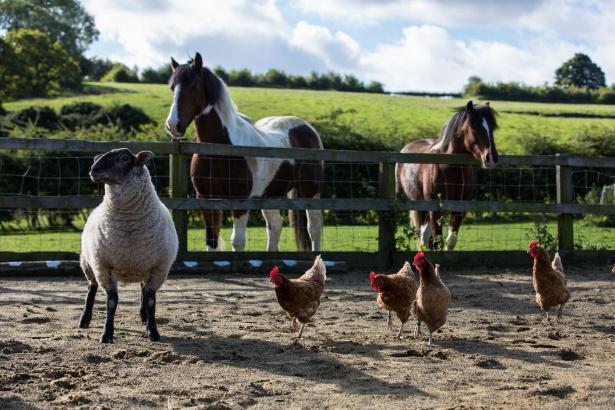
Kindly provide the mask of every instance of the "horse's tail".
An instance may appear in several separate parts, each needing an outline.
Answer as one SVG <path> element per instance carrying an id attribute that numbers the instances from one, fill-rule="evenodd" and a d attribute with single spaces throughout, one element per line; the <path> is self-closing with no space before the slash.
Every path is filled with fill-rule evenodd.
<path id="1" fill-rule="evenodd" d="M 298 251 L 311 251 L 311 241 L 307 227 L 307 219 L 306 212 L 303 210 L 289 209 L 289 220 L 290 224 L 294 229 L 295 235 L 295 239 Z M 288 194 L 288 197 L 292 199 L 297 197 L 297 189 L 293 188 Z"/>

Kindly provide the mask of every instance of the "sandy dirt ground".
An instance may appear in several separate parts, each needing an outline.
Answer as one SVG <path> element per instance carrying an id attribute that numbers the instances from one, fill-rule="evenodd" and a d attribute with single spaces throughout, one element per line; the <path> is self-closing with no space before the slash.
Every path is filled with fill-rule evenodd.
<path id="1" fill-rule="evenodd" d="M 615 408 L 615 276 L 606 267 L 586 268 L 571 269 L 568 278 L 573 295 L 564 312 L 563 321 L 554 328 L 548 327 L 536 305 L 529 272 L 477 271 L 441 272 L 453 295 L 448 322 L 436 336 L 434 346 L 428 347 L 425 340 L 412 338 L 413 322 L 408 323 L 405 340 L 392 339 L 385 325 L 386 313 L 378 309 L 365 272 L 330 275 L 320 309 L 300 344 L 293 344 L 290 323 L 279 306 L 266 278 L 244 275 L 170 278 L 159 293 L 157 310 L 162 341 L 154 344 L 143 337 L 144 329 L 138 318 L 138 285 L 121 285 L 114 345 L 99 345 L 104 319 L 104 293 L 99 291 L 91 329 L 80 330 L 76 327 L 86 289 L 85 280 L 77 278 L 42 278 L 0 279 L 0 408 L 183 408 L 484 408 L 503 407 L 526 408 Z"/>

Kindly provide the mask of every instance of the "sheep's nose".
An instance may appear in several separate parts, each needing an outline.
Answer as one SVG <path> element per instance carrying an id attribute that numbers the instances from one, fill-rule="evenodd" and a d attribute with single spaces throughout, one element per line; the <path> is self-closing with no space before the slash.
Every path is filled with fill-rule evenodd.
<path id="1" fill-rule="evenodd" d="M 91 171 L 93 172 L 97 172 L 100 171 L 100 166 L 96 165 L 94 165 L 91 167 Z"/>

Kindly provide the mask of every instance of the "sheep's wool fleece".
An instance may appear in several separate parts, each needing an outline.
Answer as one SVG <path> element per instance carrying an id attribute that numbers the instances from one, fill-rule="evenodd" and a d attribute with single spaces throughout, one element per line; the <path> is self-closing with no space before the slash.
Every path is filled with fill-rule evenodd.
<path id="1" fill-rule="evenodd" d="M 82 236 L 81 263 L 84 272 L 90 283 L 94 278 L 103 288 L 108 289 L 113 282 L 145 282 L 149 288 L 156 290 L 163 284 L 176 257 L 178 249 L 178 238 L 170 212 L 159 199 L 154 189 L 148 169 L 144 166 L 135 168 L 123 184 L 115 186 L 105 185 L 105 194 L 102 203 L 92 212 L 85 225 Z"/>

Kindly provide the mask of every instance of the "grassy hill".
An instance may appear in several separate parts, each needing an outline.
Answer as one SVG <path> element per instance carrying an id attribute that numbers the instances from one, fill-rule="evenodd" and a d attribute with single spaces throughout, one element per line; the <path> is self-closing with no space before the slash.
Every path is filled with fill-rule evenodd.
<path id="1" fill-rule="evenodd" d="M 397 96 L 324 91 L 248 88 L 232 87 L 231 94 L 240 111 L 256 120 L 265 116 L 290 114 L 302 117 L 316 125 L 323 135 L 326 144 L 353 149 L 360 149 L 371 144 L 382 149 L 398 150 L 410 140 L 436 136 L 441 126 L 451 117 L 455 108 L 465 104 L 466 100 L 407 96 Z M 599 105 L 552 104 L 496 101 L 491 104 L 500 114 L 499 118 L 500 128 L 496 133 L 496 142 L 501 153 L 517 154 L 530 153 L 556 145 L 555 149 L 584 153 L 582 141 L 588 135 L 609 139 L 615 136 L 615 106 Z M 172 96 L 168 86 L 155 84 L 87 83 L 88 94 L 51 99 L 31 99 L 5 103 L 5 109 L 12 111 L 34 105 L 48 105 L 58 110 L 62 105 L 79 101 L 89 101 L 104 105 L 122 104 L 127 103 L 142 108 L 159 126 L 136 138 L 165 140 L 166 136 L 162 124 L 168 112 Z"/>

